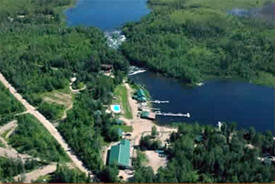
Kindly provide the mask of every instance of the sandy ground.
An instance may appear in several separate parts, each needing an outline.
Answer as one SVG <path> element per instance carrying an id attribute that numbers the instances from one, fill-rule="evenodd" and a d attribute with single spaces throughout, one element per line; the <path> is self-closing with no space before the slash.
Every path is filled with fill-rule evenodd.
<path id="1" fill-rule="evenodd" d="M 50 122 L 39 112 L 31 105 L 18 93 L 17 92 L 11 84 L 6 80 L 4 76 L 0 73 L 0 80 L 6 88 L 8 88 L 10 92 L 17 100 L 23 104 L 27 111 L 39 120 L 39 121 L 49 132 L 56 140 L 61 146 L 65 151 L 72 161 L 75 166 L 76 167 L 81 171 L 87 174 L 91 174 L 83 165 L 83 163 L 69 150 L 71 150 L 68 145 L 60 134 L 57 130 L 52 124 L 51 122 Z M 92 174 L 91 177 L 93 177 Z"/>
<path id="2" fill-rule="evenodd" d="M 80 89 L 74 89 L 73 90 L 72 85 L 77 79 L 78 78 L 75 77 L 71 78 L 70 86 L 69 87 L 71 91 L 71 92 L 76 94 L 80 92 L 81 91 L 82 91 L 86 89 L 86 85 Z"/>
<path id="3" fill-rule="evenodd" d="M 157 174 L 157 170 L 161 167 L 165 167 L 167 162 L 166 158 L 164 157 L 159 157 L 159 154 L 154 151 L 144 151 L 145 154 L 148 160 L 148 164 L 147 162 L 146 166 L 151 166 L 155 174 L 156 172 Z"/>
<path id="4" fill-rule="evenodd" d="M 132 120 L 128 120 L 124 118 L 121 118 L 126 124 L 133 127 L 133 130 L 131 139 L 133 139 L 134 145 L 138 145 L 141 137 L 144 132 L 149 132 L 151 131 L 153 126 L 156 126 L 157 130 L 158 131 L 163 132 L 167 132 L 162 135 L 166 135 L 160 139 L 164 140 L 168 138 L 171 133 L 177 131 L 177 129 L 175 128 L 160 126 L 154 123 L 153 121 L 145 119 L 142 119 L 137 116 L 138 112 L 138 103 L 134 100 L 132 98 L 132 93 L 133 91 L 131 87 L 126 83 L 125 85 L 128 91 L 128 100 L 132 110 L 133 115 L 133 119 Z"/>
<path id="5" fill-rule="evenodd" d="M 16 181 L 20 181 L 23 180 L 24 183 L 30 183 L 35 180 L 39 178 L 41 176 L 42 176 L 55 172 L 57 167 L 56 163 L 52 163 L 52 164 L 46 166 L 35 170 L 30 172 L 31 173 L 22 174 L 14 177 L 15 182 Z"/>
<path id="6" fill-rule="evenodd" d="M 121 178 L 123 178 L 121 179 L 127 181 L 128 179 L 133 177 L 134 175 L 134 171 L 127 169 L 123 170 L 119 170 L 119 174 L 118 177 Z"/>
<path id="7" fill-rule="evenodd" d="M 28 159 L 33 157 L 30 156 L 25 154 L 21 154 L 16 151 L 16 150 L 9 147 L 5 148 L 0 147 L 0 155 L 1 157 L 5 157 L 14 159 L 18 159 L 19 158 L 23 160 Z M 3 143 L 7 146 L 9 146 L 5 143 Z M 1 141 L 3 141 L 2 139 Z"/>
<path id="8" fill-rule="evenodd" d="M 4 134 L 5 132 L 17 126 L 17 120 L 14 120 L 0 127 L 0 135 Z"/>

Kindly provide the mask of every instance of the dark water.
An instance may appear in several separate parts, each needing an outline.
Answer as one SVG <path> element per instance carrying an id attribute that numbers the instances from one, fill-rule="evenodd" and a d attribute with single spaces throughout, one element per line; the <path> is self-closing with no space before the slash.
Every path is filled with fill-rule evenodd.
<path id="1" fill-rule="evenodd" d="M 111 31 L 116 29 L 128 22 L 134 21 L 138 21 L 142 17 L 150 12 L 146 4 L 146 0 L 77 0 L 77 3 L 75 7 L 68 9 L 65 13 L 67 17 L 67 24 L 70 26 L 81 25 L 90 26 L 94 26 L 99 28 L 105 31 Z"/>
<path id="2" fill-rule="evenodd" d="M 217 124 L 218 121 L 233 122 L 237 122 L 239 127 L 244 127 L 242 128 L 253 126 L 258 130 L 262 131 L 265 130 L 273 130 L 274 118 L 274 89 L 272 88 L 255 85 L 243 82 L 221 80 L 223 81 L 214 81 L 206 82 L 203 86 L 197 87 L 187 87 L 182 85 L 176 80 L 163 77 L 157 75 L 149 72 L 144 73 L 131 76 L 131 79 L 140 84 L 142 84 L 147 88 L 151 95 L 152 99 L 159 100 L 169 100 L 170 104 L 156 104 L 155 107 L 160 108 L 162 112 L 185 113 L 189 112 L 191 114 L 191 118 L 179 117 L 172 117 L 158 116 L 157 118 L 160 123 L 175 122 L 192 122 L 196 121 L 205 124 Z"/>

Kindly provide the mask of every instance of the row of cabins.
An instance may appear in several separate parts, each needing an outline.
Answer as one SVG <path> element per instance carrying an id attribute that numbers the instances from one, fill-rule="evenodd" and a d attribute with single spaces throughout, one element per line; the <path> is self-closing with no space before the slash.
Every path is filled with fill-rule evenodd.
<path id="1" fill-rule="evenodd" d="M 140 115 L 141 118 L 146 119 L 155 120 L 156 118 L 156 114 L 150 111 L 151 110 L 146 108 L 140 107 L 141 112 Z M 134 93 L 133 98 L 133 99 L 137 100 L 140 103 L 144 103 L 148 101 L 147 98 L 143 89 L 139 89 Z"/>

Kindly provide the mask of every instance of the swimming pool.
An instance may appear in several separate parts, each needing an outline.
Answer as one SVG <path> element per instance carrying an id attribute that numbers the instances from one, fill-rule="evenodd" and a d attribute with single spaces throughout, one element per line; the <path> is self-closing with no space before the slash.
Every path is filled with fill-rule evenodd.
<path id="1" fill-rule="evenodd" d="M 115 113 L 120 113 L 121 111 L 120 105 L 116 105 L 118 104 L 114 105 L 111 105 L 111 110 Z"/>

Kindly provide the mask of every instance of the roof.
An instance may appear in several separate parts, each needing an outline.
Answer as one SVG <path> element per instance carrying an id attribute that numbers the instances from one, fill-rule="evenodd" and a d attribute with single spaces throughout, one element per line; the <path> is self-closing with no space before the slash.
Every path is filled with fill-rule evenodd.
<path id="1" fill-rule="evenodd" d="M 142 117 L 149 117 L 149 115 L 150 113 L 146 111 L 142 111 L 141 116 Z"/>
<path id="2" fill-rule="evenodd" d="M 140 97 L 145 97 L 146 96 L 144 90 L 140 89 L 137 90 L 137 95 Z"/>
<path id="3" fill-rule="evenodd" d="M 125 139 L 123 139 L 119 144 L 112 146 L 110 152 L 108 162 L 109 166 L 111 164 L 117 163 L 120 166 L 129 167 L 130 165 L 130 141 Z"/>

